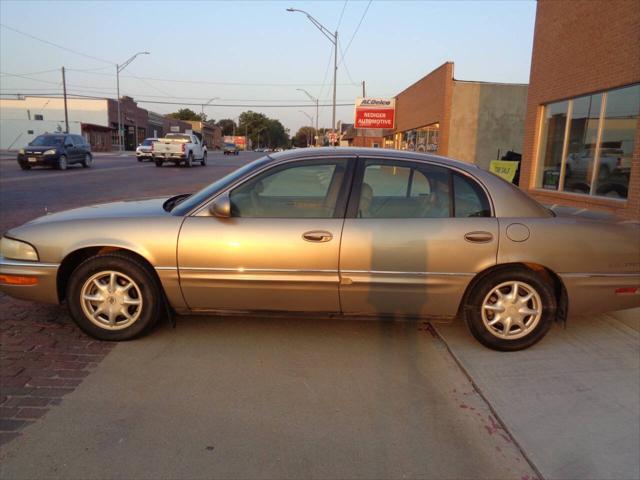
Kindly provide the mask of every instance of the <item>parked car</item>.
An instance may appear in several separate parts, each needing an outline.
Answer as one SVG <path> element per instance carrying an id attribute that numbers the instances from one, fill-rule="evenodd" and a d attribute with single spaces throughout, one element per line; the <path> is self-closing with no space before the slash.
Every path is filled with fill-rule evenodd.
<path id="1" fill-rule="evenodd" d="M 17 298 L 53 303 L 66 302 L 77 325 L 91 336 L 106 340 L 126 340 L 146 332 L 164 312 L 189 313 L 283 312 L 329 316 L 448 320 L 463 316 L 472 334 L 484 345 L 501 351 L 527 348 L 543 338 L 555 319 L 565 320 L 568 313 L 585 314 L 640 306 L 640 225 L 555 214 L 506 181 L 473 165 L 427 154 L 365 148 L 317 148 L 278 153 L 258 159 L 193 194 L 99 205 L 47 215 L 6 232 L 0 246 L 0 291 Z"/>
<path id="2" fill-rule="evenodd" d="M 76 164 L 80 164 L 87 169 L 92 165 L 93 159 L 90 146 L 81 135 L 69 134 L 44 134 L 38 136 L 24 148 L 20 149 L 17 156 L 17 160 L 20 166 L 24 170 L 28 170 L 35 166 L 48 166 L 62 170 L 66 170 L 69 165 Z"/>
<path id="3" fill-rule="evenodd" d="M 157 138 L 146 138 L 136 149 L 136 157 L 139 162 L 146 160 L 153 160 L 153 142 L 157 141 Z"/>
<path id="4" fill-rule="evenodd" d="M 224 155 L 237 155 L 239 154 L 239 150 L 236 144 L 227 142 L 224 143 L 223 151 Z"/>
<path id="5" fill-rule="evenodd" d="M 201 143 L 200 139 L 196 135 L 177 133 L 170 133 L 152 143 L 153 158 L 157 167 L 161 167 L 164 162 L 172 162 L 177 166 L 181 164 L 187 167 L 192 167 L 195 161 L 200 161 L 201 165 L 205 167 L 207 160 L 207 147 Z"/>

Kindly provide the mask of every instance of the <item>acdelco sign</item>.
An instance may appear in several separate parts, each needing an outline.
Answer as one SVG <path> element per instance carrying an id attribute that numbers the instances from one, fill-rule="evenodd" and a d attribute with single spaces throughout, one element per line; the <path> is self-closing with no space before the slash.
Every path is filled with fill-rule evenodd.
<path id="1" fill-rule="evenodd" d="M 376 129 L 393 129 L 395 126 L 395 99 L 369 98 L 357 98 L 355 112 L 355 128 Z"/>

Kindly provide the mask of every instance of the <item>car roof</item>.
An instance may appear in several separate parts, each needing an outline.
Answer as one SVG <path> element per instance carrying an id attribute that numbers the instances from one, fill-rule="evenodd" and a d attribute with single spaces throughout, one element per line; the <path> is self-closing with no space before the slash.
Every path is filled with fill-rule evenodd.
<path id="1" fill-rule="evenodd" d="M 434 162 L 454 167 L 471 172 L 476 172 L 479 168 L 477 165 L 433 154 L 392 149 L 371 148 L 357 147 L 319 147 L 317 148 L 301 148 L 274 153 L 268 156 L 275 161 L 282 161 L 294 158 L 299 159 L 341 155 L 382 158 L 424 161 Z"/>

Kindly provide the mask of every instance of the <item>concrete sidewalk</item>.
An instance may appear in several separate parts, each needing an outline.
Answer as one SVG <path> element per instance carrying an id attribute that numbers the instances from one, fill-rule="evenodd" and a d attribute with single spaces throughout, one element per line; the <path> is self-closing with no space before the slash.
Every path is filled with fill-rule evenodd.
<path id="1" fill-rule="evenodd" d="M 640 309 L 606 315 L 570 318 L 565 329 L 557 324 L 540 343 L 526 351 L 498 354 L 479 345 L 471 336 L 462 323 L 435 326 L 452 352 L 526 454 L 545 479 L 640 479 L 640 346 Z"/>
<path id="2" fill-rule="evenodd" d="M 534 479 L 536 474 L 440 341 L 424 324 L 294 319 L 265 319 L 188 317 L 179 319 L 176 331 L 164 325 L 143 339 L 118 344 L 89 377 L 57 407 L 3 449 L 0 458 L 2 478 L 191 478 L 363 478 Z"/>

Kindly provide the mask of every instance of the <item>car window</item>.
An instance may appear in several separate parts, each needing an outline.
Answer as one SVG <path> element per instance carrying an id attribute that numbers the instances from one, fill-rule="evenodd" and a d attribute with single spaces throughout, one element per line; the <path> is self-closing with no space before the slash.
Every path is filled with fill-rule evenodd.
<path id="1" fill-rule="evenodd" d="M 449 187 L 450 183 L 448 170 L 441 167 L 414 164 L 402 166 L 392 162 L 378 162 L 368 161 L 365 167 L 357 212 L 358 218 L 445 218 L 450 216 L 451 210 Z"/>
<path id="2" fill-rule="evenodd" d="M 462 175 L 455 173 L 453 179 L 455 210 L 455 217 L 489 217 L 491 214 L 489 203 L 486 195 L 478 184 L 474 181 Z"/>
<path id="3" fill-rule="evenodd" d="M 274 168 L 234 189 L 230 194 L 232 209 L 232 216 L 250 218 L 333 218 L 346 169 L 346 160 L 323 160 Z"/>

